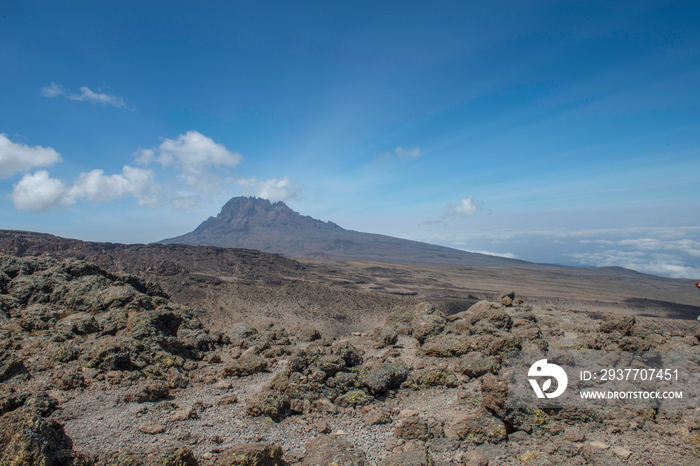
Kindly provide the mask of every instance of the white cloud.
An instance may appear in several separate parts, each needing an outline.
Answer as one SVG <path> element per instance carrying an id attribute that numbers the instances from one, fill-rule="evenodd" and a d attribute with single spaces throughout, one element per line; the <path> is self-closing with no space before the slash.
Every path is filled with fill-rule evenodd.
<path id="1" fill-rule="evenodd" d="M 473 215 L 483 210 L 483 201 L 475 200 L 471 194 L 468 198 L 461 198 L 460 203 L 455 206 L 448 204 L 448 209 L 456 215 L 465 216 Z"/>
<path id="2" fill-rule="evenodd" d="M 72 93 L 60 85 L 52 82 L 49 86 L 41 88 L 41 94 L 46 97 L 53 98 L 60 96 L 64 96 L 70 100 L 90 102 L 96 104 L 108 105 L 116 107 L 127 107 L 127 102 L 124 98 L 104 93 L 94 92 L 86 86 L 82 86 L 80 89 L 81 93 Z"/>
<path id="3" fill-rule="evenodd" d="M 446 224 L 457 217 L 463 217 L 470 216 L 483 211 L 484 209 L 484 205 L 483 201 L 477 200 L 471 195 L 467 198 L 462 198 L 458 204 L 448 203 L 445 207 L 442 215 L 439 220 L 429 221 L 424 222 L 422 225 Z"/>
<path id="4" fill-rule="evenodd" d="M 211 171 L 223 167 L 234 168 L 244 159 L 240 153 L 230 151 L 223 145 L 218 143 L 196 131 L 189 131 L 175 139 L 164 139 L 159 147 L 151 149 L 140 149 L 135 153 L 138 162 L 146 164 L 155 162 L 165 167 L 174 167 L 181 172 L 178 176 L 185 184 L 186 188 L 208 196 L 219 194 L 222 190 L 223 178 L 219 171 Z"/>
<path id="5" fill-rule="evenodd" d="M 5 134 L 0 133 L 0 178 L 7 178 L 17 173 L 30 170 L 36 167 L 45 167 L 62 161 L 60 154 L 52 148 L 46 148 L 39 146 L 32 147 L 10 141 Z"/>
<path id="6" fill-rule="evenodd" d="M 295 184 L 289 176 L 286 176 L 280 180 L 275 179 L 259 180 L 255 178 L 241 179 L 236 179 L 235 182 L 239 185 L 252 189 L 256 197 L 267 199 L 271 202 L 283 201 L 284 202 L 294 199 L 298 199 L 301 193 L 303 187 Z"/>
<path id="7" fill-rule="evenodd" d="M 150 170 L 136 168 L 125 165 L 121 174 L 104 175 L 104 171 L 97 169 L 87 173 L 81 173 L 75 183 L 68 191 L 67 196 L 72 203 L 82 199 L 94 202 L 106 202 L 123 199 L 127 197 L 133 197 L 137 199 L 139 205 L 154 205 L 159 202 L 153 194 L 158 187 L 154 180 L 156 173 Z"/>
<path id="8" fill-rule="evenodd" d="M 81 173 L 73 185 L 68 187 L 62 180 L 51 178 L 46 170 L 41 170 L 33 174 L 26 174 L 14 187 L 11 196 L 16 208 L 37 213 L 47 211 L 54 208 L 64 208 L 74 204 L 79 201 L 88 201 L 96 203 L 113 201 L 133 197 L 137 199 L 139 205 L 153 205 L 159 202 L 155 193 L 159 186 L 154 181 L 155 175 L 154 171 L 124 166 L 122 174 L 104 175 L 103 170 L 95 170 L 85 173 Z"/>
<path id="9" fill-rule="evenodd" d="M 67 189 L 64 183 L 60 180 L 50 178 L 47 170 L 40 170 L 35 173 L 25 175 L 14 187 L 11 197 L 16 208 L 22 210 L 26 210 L 37 213 L 47 211 L 53 208 L 59 208 L 66 207 L 65 196 Z"/>

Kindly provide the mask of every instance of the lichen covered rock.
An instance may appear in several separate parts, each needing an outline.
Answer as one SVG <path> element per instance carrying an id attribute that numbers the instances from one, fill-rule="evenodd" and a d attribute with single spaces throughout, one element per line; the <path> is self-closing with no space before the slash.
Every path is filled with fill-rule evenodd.
<path id="1" fill-rule="evenodd" d="M 409 372 L 408 367 L 402 363 L 383 363 L 369 371 L 364 378 L 364 385 L 374 393 L 380 393 L 389 390 L 399 388 L 402 383 L 407 379 Z"/>
<path id="2" fill-rule="evenodd" d="M 286 395 L 270 391 L 265 391 L 250 397 L 247 401 L 247 412 L 254 416 L 267 416 L 275 421 L 279 421 L 290 414 L 290 400 Z"/>
<path id="3" fill-rule="evenodd" d="M 267 361 L 258 355 L 248 353 L 250 354 L 245 354 L 223 369 L 224 376 L 228 377 L 232 376 L 241 377 L 258 373 L 266 369 L 268 365 Z"/>
<path id="4" fill-rule="evenodd" d="M 282 459 L 283 453 L 282 448 L 273 444 L 257 443 L 251 444 L 236 444 L 229 447 L 220 454 L 214 463 L 218 466 L 277 466 L 282 464 Z"/>
<path id="5" fill-rule="evenodd" d="M 50 466 L 77 455 L 72 452 L 72 442 L 66 435 L 61 424 L 53 420 L 46 419 L 29 410 L 18 409 L 0 417 L 0 464 L 7 465 L 43 465 Z"/>
<path id="6" fill-rule="evenodd" d="M 461 440 L 467 440 L 479 444 L 486 442 L 497 443 L 506 439 L 507 435 L 507 431 L 504 422 L 492 415 L 487 410 L 481 410 L 472 415 L 459 420 L 454 427 L 454 431 Z"/>

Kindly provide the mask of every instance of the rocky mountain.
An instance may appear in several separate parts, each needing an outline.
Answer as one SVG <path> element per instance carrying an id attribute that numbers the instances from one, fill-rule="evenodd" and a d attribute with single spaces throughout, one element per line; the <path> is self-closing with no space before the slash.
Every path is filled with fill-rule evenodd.
<path id="1" fill-rule="evenodd" d="M 266 199 L 237 197 L 228 201 L 216 217 L 210 217 L 190 233 L 159 241 L 163 244 L 205 245 L 232 248 L 244 248 L 276 253 L 291 257 L 300 257 L 324 260 L 370 260 L 383 262 L 467 266 L 494 266 L 527 264 L 523 261 L 467 252 L 440 246 L 382 235 L 347 230 L 331 222 L 324 222 L 295 212 L 282 202 L 271 203 Z"/>

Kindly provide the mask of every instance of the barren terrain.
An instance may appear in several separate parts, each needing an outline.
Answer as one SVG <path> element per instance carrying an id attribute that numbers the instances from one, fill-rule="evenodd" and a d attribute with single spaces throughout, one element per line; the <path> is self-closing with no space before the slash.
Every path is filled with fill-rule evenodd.
<path id="1" fill-rule="evenodd" d="M 598 409 L 522 410 L 506 406 L 506 358 L 527 351 L 658 351 L 682 354 L 690 361 L 700 361 L 696 317 L 700 312 L 697 293 L 690 280 L 665 279 L 614 268 L 591 270 L 539 265 L 511 267 L 455 267 L 361 261 L 327 262 L 288 258 L 250 250 L 174 245 L 127 245 L 83 242 L 34 233 L 2 231 L 0 235 L 0 338 L 3 350 L 0 359 L 0 464 L 199 465 L 217 464 L 480 465 L 585 465 L 589 464 L 692 465 L 700 463 L 700 418 L 694 409 L 673 412 L 654 406 L 615 406 Z"/>

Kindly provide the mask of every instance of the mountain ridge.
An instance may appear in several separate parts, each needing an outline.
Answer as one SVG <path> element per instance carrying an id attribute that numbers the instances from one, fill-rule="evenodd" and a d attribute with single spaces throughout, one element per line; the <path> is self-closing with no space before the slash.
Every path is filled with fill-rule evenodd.
<path id="1" fill-rule="evenodd" d="M 157 242 L 163 244 L 182 244 L 198 246 L 202 245 L 253 249 L 280 254 L 285 256 L 323 260 L 373 260 L 383 262 L 467 266 L 498 266 L 532 264 L 525 261 L 463 251 L 416 241 L 397 238 L 385 235 L 347 230 L 332 222 L 324 222 L 294 211 L 281 201 L 272 203 L 264 198 L 234 197 L 227 202 L 216 217 L 210 217 L 191 232 Z"/>

